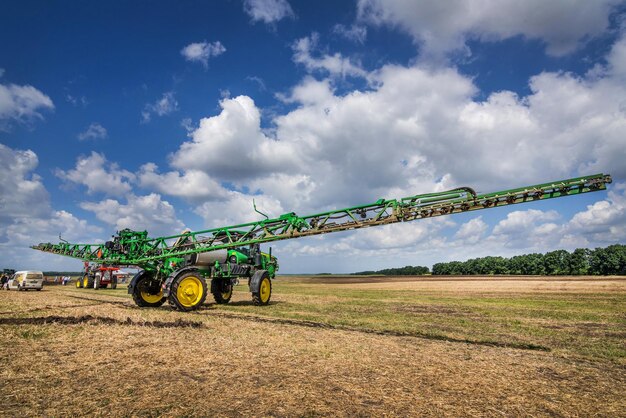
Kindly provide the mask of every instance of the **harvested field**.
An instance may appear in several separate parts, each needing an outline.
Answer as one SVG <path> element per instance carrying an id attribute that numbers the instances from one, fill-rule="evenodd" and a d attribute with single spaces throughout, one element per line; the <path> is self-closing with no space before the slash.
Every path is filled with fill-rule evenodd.
<path id="1" fill-rule="evenodd" d="M 286 277 L 275 280 L 271 306 L 253 307 L 245 286 L 239 286 L 230 305 L 207 304 L 199 312 L 178 313 L 165 306 L 155 309 L 137 309 L 124 289 L 98 291 L 68 287 L 47 287 L 41 292 L 0 291 L 0 416 L 114 415 L 119 416 L 418 416 L 511 416 L 526 415 L 589 416 L 626 416 L 626 278 L 452 278 L 438 279 L 319 277 Z"/>

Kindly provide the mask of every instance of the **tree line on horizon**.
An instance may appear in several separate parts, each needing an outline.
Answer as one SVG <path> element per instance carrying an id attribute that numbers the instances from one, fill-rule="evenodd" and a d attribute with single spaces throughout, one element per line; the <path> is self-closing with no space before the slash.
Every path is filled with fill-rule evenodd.
<path id="1" fill-rule="evenodd" d="M 392 268 L 375 271 L 364 271 L 351 274 L 358 275 L 425 275 L 430 273 L 434 275 L 626 275 L 626 245 L 616 244 L 607 247 L 593 249 L 579 248 L 570 253 L 565 250 L 557 250 L 545 253 L 534 253 L 514 256 L 509 258 L 497 256 L 490 256 L 460 261 L 443 262 L 434 264 L 431 273 L 427 266 L 409 266 L 398 268 Z"/>
<path id="2" fill-rule="evenodd" d="M 353 275 L 387 275 L 391 276 L 414 275 L 426 275 L 430 273 L 430 268 L 423 266 L 407 266 L 403 267 L 397 268 L 392 268 L 375 271 L 366 271 L 351 273 Z"/>

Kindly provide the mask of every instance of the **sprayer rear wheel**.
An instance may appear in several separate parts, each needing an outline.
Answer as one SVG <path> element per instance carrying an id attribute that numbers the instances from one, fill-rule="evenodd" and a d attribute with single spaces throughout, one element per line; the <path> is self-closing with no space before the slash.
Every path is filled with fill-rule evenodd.
<path id="1" fill-rule="evenodd" d="M 225 304 L 229 302 L 232 297 L 233 291 L 233 287 L 230 279 L 211 279 L 211 292 L 217 304 Z"/>
<path id="2" fill-rule="evenodd" d="M 183 311 L 190 311 L 199 309 L 205 301 L 207 294 L 207 286 L 203 277 L 196 271 L 189 271 L 179 275 L 172 283 L 168 299 L 169 304 L 175 309 Z"/>

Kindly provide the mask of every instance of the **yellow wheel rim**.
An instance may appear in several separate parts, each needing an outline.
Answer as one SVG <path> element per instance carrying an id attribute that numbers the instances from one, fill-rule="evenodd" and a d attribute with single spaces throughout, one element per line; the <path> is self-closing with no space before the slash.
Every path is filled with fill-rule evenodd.
<path id="1" fill-rule="evenodd" d="M 260 299 L 262 303 L 264 303 L 268 302 L 269 298 L 270 298 L 271 290 L 270 280 L 266 278 L 262 280 L 259 293 L 260 293 Z"/>
<path id="2" fill-rule="evenodd" d="M 81 286 L 81 281 L 82 280 L 78 279 L 75 284 L 76 286 L 76 288 L 80 288 Z"/>
<path id="3" fill-rule="evenodd" d="M 201 300 L 203 296 L 203 288 L 202 283 L 200 278 L 193 276 L 188 276 L 183 279 L 179 284 L 177 290 L 177 298 L 180 304 L 185 307 L 193 307 L 197 305 Z"/>
<path id="4" fill-rule="evenodd" d="M 232 287 L 231 290 L 227 292 L 222 292 L 221 295 L 224 300 L 226 300 L 230 298 L 232 294 Z"/>
<path id="5" fill-rule="evenodd" d="M 88 287 L 88 278 L 86 275 L 83 280 L 83 287 L 86 288 Z"/>
<path id="6" fill-rule="evenodd" d="M 141 297 L 145 302 L 150 303 L 157 303 L 162 299 L 163 295 L 163 291 L 161 290 L 160 292 L 156 294 L 152 294 L 142 291 L 140 293 Z"/>

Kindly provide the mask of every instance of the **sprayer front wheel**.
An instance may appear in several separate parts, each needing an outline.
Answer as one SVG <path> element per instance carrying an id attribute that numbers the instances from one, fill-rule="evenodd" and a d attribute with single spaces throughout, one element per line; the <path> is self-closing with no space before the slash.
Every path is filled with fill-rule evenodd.
<path id="1" fill-rule="evenodd" d="M 271 297 L 272 286 L 270 277 L 266 273 L 262 276 L 258 292 L 253 292 L 252 295 L 253 304 L 258 306 L 263 305 L 268 305 Z"/>
<path id="2" fill-rule="evenodd" d="M 75 283 L 76 288 L 82 288 L 83 286 L 82 279 L 77 279 Z"/>
<path id="3" fill-rule="evenodd" d="M 232 297 L 233 292 L 233 288 L 232 283 L 230 279 L 211 279 L 211 292 L 213 295 L 214 299 L 217 304 L 225 304 L 229 302 Z"/>
<path id="4" fill-rule="evenodd" d="M 166 299 L 163 295 L 163 290 L 161 289 L 160 282 L 147 275 L 145 275 L 138 281 L 133 290 L 133 299 L 136 305 L 142 307 L 159 307 L 164 303 Z"/>
<path id="5" fill-rule="evenodd" d="M 175 309 L 183 311 L 190 311 L 199 309 L 206 299 L 207 293 L 207 286 L 203 277 L 197 271 L 190 271 L 180 275 L 172 282 L 168 299 L 170 305 Z"/>

